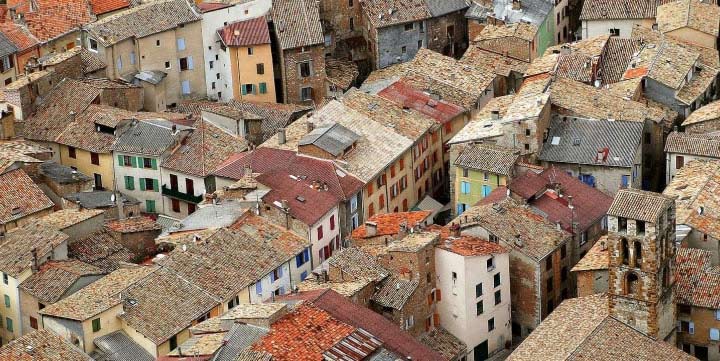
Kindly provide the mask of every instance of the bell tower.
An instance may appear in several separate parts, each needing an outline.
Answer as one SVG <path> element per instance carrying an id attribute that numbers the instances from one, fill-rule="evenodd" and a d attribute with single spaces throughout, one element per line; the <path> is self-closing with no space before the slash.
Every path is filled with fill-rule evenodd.
<path id="1" fill-rule="evenodd" d="M 674 200 L 658 193 L 627 189 L 618 192 L 608 212 L 608 243 L 610 256 L 609 273 L 609 312 L 611 316 L 644 334 L 654 339 L 675 343 L 676 314 L 673 289 L 673 262 L 675 251 L 675 205 Z"/>

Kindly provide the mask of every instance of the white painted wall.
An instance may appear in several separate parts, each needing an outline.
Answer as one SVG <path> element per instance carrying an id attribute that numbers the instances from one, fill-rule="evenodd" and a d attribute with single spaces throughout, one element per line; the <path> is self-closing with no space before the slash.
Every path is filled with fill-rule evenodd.
<path id="1" fill-rule="evenodd" d="M 678 171 L 677 164 L 677 157 L 679 156 L 683 157 L 684 161 L 684 165 L 686 165 L 690 162 L 694 160 L 716 160 L 720 158 L 705 157 L 685 154 L 666 152 L 666 184 L 673 180 Z"/>
<path id="2" fill-rule="evenodd" d="M 512 339 L 511 328 L 509 258 L 508 253 L 494 255 L 495 269 L 487 270 L 487 260 L 492 256 L 479 256 L 465 257 L 440 248 L 435 248 L 436 273 L 438 278 L 437 286 L 441 291 L 441 301 L 437 303 L 441 325 L 458 338 L 467 344 L 467 361 L 474 361 L 473 349 L 478 345 L 487 340 L 490 355 L 504 348 L 505 341 Z M 502 301 L 498 305 L 494 304 L 494 292 L 500 289 Z M 476 314 L 476 302 L 483 300 L 483 312 L 480 316 Z M 495 273 L 500 273 L 501 283 L 498 287 L 494 287 L 494 277 Z M 476 285 L 482 283 L 483 293 L 481 297 L 476 297 Z M 495 324 L 494 330 L 488 332 L 488 322 L 489 318 L 494 318 Z M 453 271 L 457 277 L 453 282 Z"/>
<path id="3" fill-rule="evenodd" d="M 261 303 L 272 299 L 275 291 L 279 290 L 280 296 L 291 291 L 290 270 L 289 261 L 279 266 L 277 270 L 282 270 L 279 278 L 273 280 L 273 272 L 271 272 L 251 286 L 249 291 L 250 295 L 250 303 Z M 259 283 L 262 288 L 257 288 Z"/>
<path id="4" fill-rule="evenodd" d="M 146 200 L 154 200 L 156 205 L 156 212 L 163 213 L 162 181 L 160 167 L 162 158 L 119 152 L 113 152 L 113 158 L 115 178 L 115 189 L 120 192 L 135 198 L 141 202 L 141 211 L 146 212 Z M 139 183 L 142 178 L 158 179 L 159 188 L 157 192 L 150 189 L 142 191 Z M 118 161 L 118 156 L 126 156 L 138 157 L 138 167 L 126 166 L 121 166 Z M 142 168 L 142 158 L 154 158 L 158 166 L 157 169 L 147 168 Z M 134 190 L 127 190 L 125 183 L 125 176 L 133 176 Z"/>
<path id="5" fill-rule="evenodd" d="M 338 206 L 336 205 L 322 218 L 315 224 L 310 227 L 310 233 L 309 237 L 312 245 L 312 249 L 313 265 L 319 265 L 326 257 L 321 257 L 321 249 L 328 245 L 340 236 L 340 230 Z M 323 230 L 323 237 L 318 239 L 318 230 L 321 226 Z M 330 219 L 334 217 L 334 229 L 330 229 Z"/>
<path id="6" fill-rule="evenodd" d="M 582 35 L 583 39 L 587 39 L 601 35 L 605 35 L 609 34 L 609 29 L 615 28 L 620 29 L 620 38 L 630 38 L 634 24 L 644 24 L 648 23 L 651 27 L 653 20 L 645 19 L 615 19 L 613 20 L 586 20 L 582 21 Z"/>
<path id="7" fill-rule="evenodd" d="M 233 92 L 230 63 L 230 57 L 228 52 L 222 50 L 220 40 L 217 34 L 217 30 L 230 23 L 245 20 L 262 16 L 268 13 L 272 4 L 272 0 L 254 0 L 237 4 L 230 7 L 203 13 L 202 26 L 203 44 L 205 63 L 205 71 L 207 92 L 207 96 L 211 99 L 223 101 L 229 100 L 233 98 Z M 218 98 L 218 92 L 222 92 L 222 98 Z M 213 81 L 215 84 L 215 89 L 211 89 Z M 209 65 L 212 60 L 213 68 L 211 69 Z M 217 78 L 217 74 L 220 74 L 220 79 Z"/>

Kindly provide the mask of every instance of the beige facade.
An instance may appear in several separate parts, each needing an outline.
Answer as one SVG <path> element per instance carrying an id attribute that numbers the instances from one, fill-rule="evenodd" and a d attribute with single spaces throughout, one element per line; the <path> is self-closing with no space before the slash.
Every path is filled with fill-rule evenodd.
<path id="1" fill-rule="evenodd" d="M 247 101 L 267 102 L 276 103 L 276 96 L 271 45 L 269 44 L 259 44 L 250 46 L 234 47 L 229 48 L 231 63 L 231 72 L 233 79 L 232 83 L 234 98 L 238 100 Z"/>
<path id="2" fill-rule="evenodd" d="M 113 158 L 111 153 L 97 153 L 97 164 L 93 164 L 93 153 L 85 150 L 71 147 L 64 145 L 60 145 L 60 163 L 67 166 L 76 168 L 80 172 L 94 179 L 96 189 L 104 188 L 107 189 L 112 189 L 115 183 L 114 178 Z"/>
<path id="3" fill-rule="evenodd" d="M 680 28 L 670 31 L 663 33 L 665 34 L 689 43 L 699 45 L 706 48 L 711 49 L 717 49 L 717 37 L 710 34 L 687 27 Z"/>

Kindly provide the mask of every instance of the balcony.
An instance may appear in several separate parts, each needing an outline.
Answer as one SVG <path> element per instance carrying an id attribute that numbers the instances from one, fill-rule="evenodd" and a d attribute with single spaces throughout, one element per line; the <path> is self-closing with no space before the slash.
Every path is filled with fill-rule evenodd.
<path id="1" fill-rule="evenodd" d="M 185 193 L 169 188 L 165 184 L 162 187 L 162 194 L 168 197 L 173 198 L 184 201 L 190 203 L 197 204 L 203 201 L 203 196 L 196 196 L 189 194 Z"/>

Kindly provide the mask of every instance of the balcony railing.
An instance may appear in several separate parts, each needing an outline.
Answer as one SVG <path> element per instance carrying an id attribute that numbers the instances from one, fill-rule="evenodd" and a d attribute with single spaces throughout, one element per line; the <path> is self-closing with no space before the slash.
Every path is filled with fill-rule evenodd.
<path id="1" fill-rule="evenodd" d="M 165 184 L 162 187 L 162 195 L 166 196 L 184 201 L 190 203 L 197 204 L 203 201 L 203 196 L 193 196 L 195 195 L 185 193 L 169 188 Z"/>

